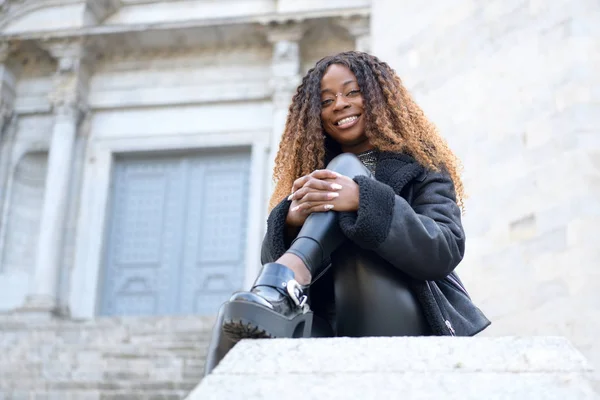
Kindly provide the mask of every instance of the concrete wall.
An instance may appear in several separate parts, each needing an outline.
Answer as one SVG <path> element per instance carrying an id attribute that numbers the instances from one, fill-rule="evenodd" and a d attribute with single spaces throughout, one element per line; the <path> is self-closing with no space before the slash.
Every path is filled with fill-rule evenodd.
<path id="1" fill-rule="evenodd" d="M 468 236 L 466 257 L 458 270 L 477 302 L 493 321 L 486 335 L 563 335 L 569 337 L 583 353 L 600 367 L 600 347 L 596 340 L 600 327 L 599 263 L 600 249 L 596 227 L 600 221 L 600 42 L 600 5 L 593 1 L 561 1 L 550 2 L 517 0 L 481 2 L 462 0 L 457 2 L 376 0 L 373 5 L 372 24 L 373 52 L 393 66 L 464 162 L 464 179 L 470 196 L 464 221 Z"/>

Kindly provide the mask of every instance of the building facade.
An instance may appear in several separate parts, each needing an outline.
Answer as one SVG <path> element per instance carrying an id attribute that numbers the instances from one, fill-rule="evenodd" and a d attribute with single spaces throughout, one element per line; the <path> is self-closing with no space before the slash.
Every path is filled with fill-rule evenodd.
<path id="1" fill-rule="evenodd" d="M 231 2 L 129 2 L 68 1 L 46 5 L 42 2 L 9 2 L 4 4 L 2 89 L 4 113 L 2 143 L 2 263 L 0 308 L 6 311 L 56 313 L 75 318 L 92 318 L 98 315 L 214 314 L 217 307 L 231 292 L 248 286 L 259 267 L 259 248 L 264 228 L 265 204 L 271 187 L 268 175 L 291 97 L 304 71 L 319 58 L 334 51 L 362 46 L 368 31 L 369 6 L 365 1 L 331 9 L 295 5 L 291 2 L 253 1 Z"/>
<path id="2" fill-rule="evenodd" d="M 459 270 L 477 302 L 494 322 L 486 334 L 565 335 L 596 363 L 600 363 L 600 347 L 593 342 L 600 328 L 597 225 L 600 220 L 600 109 L 600 6 L 595 2 L 494 1 L 481 4 L 468 0 L 450 3 L 382 0 L 312 1 L 272 0 L 35 0 L 5 0 L 0 5 L 0 312 L 90 320 L 99 316 L 214 314 L 218 305 L 233 291 L 250 285 L 259 267 L 259 253 L 271 185 L 270 172 L 291 97 L 303 74 L 322 56 L 349 49 L 370 51 L 392 65 L 462 159 L 469 198 L 464 219 L 468 237 L 467 254 Z"/>

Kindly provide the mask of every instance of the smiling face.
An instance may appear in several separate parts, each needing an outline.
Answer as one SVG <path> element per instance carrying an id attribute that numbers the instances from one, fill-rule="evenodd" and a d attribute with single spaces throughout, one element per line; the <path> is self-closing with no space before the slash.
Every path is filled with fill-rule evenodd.
<path id="1" fill-rule="evenodd" d="M 332 64 L 327 69 L 321 80 L 321 121 L 326 133 L 333 139 L 340 144 L 343 152 L 350 152 L 357 154 L 373 148 L 365 133 L 365 121 L 363 99 L 357 79 L 350 69 L 342 65 Z"/>

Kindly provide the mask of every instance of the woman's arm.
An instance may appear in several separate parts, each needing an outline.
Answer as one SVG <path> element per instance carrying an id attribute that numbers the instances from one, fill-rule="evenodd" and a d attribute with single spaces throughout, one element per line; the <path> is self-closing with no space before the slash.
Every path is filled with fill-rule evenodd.
<path id="1" fill-rule="evenodd" d="M 355 213 L 340 213 L 340 225 L 346 236 L 362 247 L 374 251 L 393 265 L 414 278 L 422 280 L 433 280 L 440 279 L 451 273 L 463 258 L 465 246 L 465 236 L 461 221 L 461 213 L 456 201 L 454 186 L 448 175 L 441 173 L 427 172 L 425 178 L 414 185 L 414 196 L 412 206 L 401 197 L 395 194 L 392 188 L 380 182 L 364 177 L 354 178 L 360 188 L 359 210 Z"/>

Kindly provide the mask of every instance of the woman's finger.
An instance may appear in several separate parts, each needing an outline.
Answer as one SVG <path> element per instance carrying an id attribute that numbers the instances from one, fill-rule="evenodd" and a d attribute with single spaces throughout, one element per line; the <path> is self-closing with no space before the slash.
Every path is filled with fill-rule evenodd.
<path id="1" fill-rule="evenodd" d="M 332 180 L 343 176 L 331 170 L 316 170 L 309 174 L 301 177 L 295 180 L 292 186 L 292 192 L 288 198 L 290 200 L 301 198 L 293 195 L 304 186 L 319 190 L 332 191 L 342 190 L 342 185 L 332 182 L 325 182 L 322 180 L 327 179 Z"/>
<path id="2" fill-rule="evenodd" d="M 317 178 L 312 177 L 307 180 L 303 187 L 308 187 L 314 189 L 326 191 L 334 191 L 341 190 L 342 186 L 337 183 L 328 182 Z"/>
<path id="3" fill-rule="evenodd" d="M 335 192 L 319 191 L 312 191 L 305 194 L 298 200 L 304 202 L 324 202 L 331 201 L 339 197 L 339 193 Z"/>
<path id="4" fill-rule="evenodd" d="M 302 199 L 308 192 L 311 189 L 307 188 L 300 188 L 292 193 L 288 198 L 289 201 L 294 200 L 298 201 Z"/>
<path id="5" fill-rule="evenodd" d="M 334 205 L 328 202 L 316 201 L 318 202 L 305 202 L 298 205 L 291 209 L 292 212 L 297 212 L 305 214 L 310 214 L 314 212 L 325 212 L 334 209 Z"/>
<path id="6" fill-rule="evenodd" d="M 339 173 L 330 170 L 324 169 L 320 170 L 316 170 L 314 171 L 310 174 L 313 178 L 322 179 L 334 179 L 341 176 Z"/>
<path id="7" fill-rule="evenodd" d="M 301 177 L 295 180 L 292 186 L 292 193 L 296 192 L 299 189 L 303 186 L 308 179 L 310 179 L 310 174 Z"/>
<path id="8" fill-rule="evenodd" d="M 331 188 L 327 185 L 325 185 L 326 190 L 321 190 L 313 188 L 309 186 L 305 186 L 301 188 L 288 197 L 288 201 L 289 200 L 303 201 L 308 194 L 315 193 L 320 194 L 317 196 L 311 196 L 306 200 L 322 200 L 333 199 L 339 196 L 333 192 Z M 331 195 L 327 195 L 327 193 L 332 193 Z"/>
<path id="9" fill-rule="evenodd" d="M 341 190 L 343 186 L 337 183 L 333 182 L 329 182 L 313 178 L 310 178 L 304 185 L 304 186 L 293 191 L 293 192 L 288 198 L 289 201 L 302 199 L 307 193 L 318 191 L 321 192 L 335 192 Z M 334 198 L 338 196 L 333 196 L 328 198 Z"/>
<path id="10" fill-rule="evenodd" d="M 312 214 L 310 213 L 319 212 L 326 212 L 334 209 L 334 205 L 329 203 L 319 203 L 307 210 L 307 213 Z"/>

